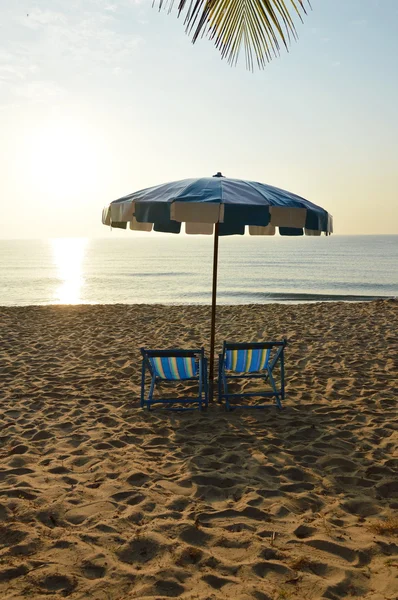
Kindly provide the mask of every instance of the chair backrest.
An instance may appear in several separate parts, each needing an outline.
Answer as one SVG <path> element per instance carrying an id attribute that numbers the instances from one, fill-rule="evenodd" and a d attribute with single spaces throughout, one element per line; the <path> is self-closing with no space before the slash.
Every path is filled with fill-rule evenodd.
<path id="1" fill-rule="evenodd" d="M 255 372 L 263 370 L 267 366 L 271 350 L 269 349 L 242 349 L 226 350 L 226 361 L 225 363 L 226 369 L 236 372 Z"/>
<path id="2" fill-rule="evenodd" d="M 278 350 L 281 352 L 286 344 L 285 340 L 281 342 L 247 343 L 248 344 L 238 343 L 232 343 L 224 342 L 225 369 L 240 373 L 251 373 L 261 371 L 268 367 L 270 360 L 272 348 L 279 346 Z"/>
<path id="3" fill-rule="evenodd" d="M 156 374 L 156 376 L 162 379 L 177 380 L 181 380 L 190 378 L 196 376 L 198 371 L 198 366 L 195 358 L 189 357 L 149 357 L 149 360 L 153 369 Z"/>
<path id="4" fill-rule="evenodd" d="M 203 357 L 203 350 L 194 351 L 174 350 L 166 351 L 146 350 L 142 349 L 142 352 L 155 376 L 161 379 L 168 380 L 183 380 L 197 377 L 199 373 L 199 366 L 200 362 Z"/>

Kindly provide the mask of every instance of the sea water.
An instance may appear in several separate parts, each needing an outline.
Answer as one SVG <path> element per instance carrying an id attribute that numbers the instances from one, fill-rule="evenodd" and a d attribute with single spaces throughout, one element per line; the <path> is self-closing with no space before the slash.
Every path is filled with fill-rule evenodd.
<path id="1" fill-rule="evenodd" d="M 172 303 L 195 304 L 210 303 L 211 295 L 213 259 L 213 240 L 211 236 L 199 236 L 142 234 L 136 235 L 126 232 L 126 238 L 112 237 L 112 232 L 105 239 L 65 238 L 38 240 L 0 240 L 0 305 L 11 306 L 90 303 Z M 350 301 L 398 296 L 398 236 L 335 236 L 326 237 L 236 236 L 220 238 L 218 269 L 218 303 L 222 304 L 345 300 Z"/>

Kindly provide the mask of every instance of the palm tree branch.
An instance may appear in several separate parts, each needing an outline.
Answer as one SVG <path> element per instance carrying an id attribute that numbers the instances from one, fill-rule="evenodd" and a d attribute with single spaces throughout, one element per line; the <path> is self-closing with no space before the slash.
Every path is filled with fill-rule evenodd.
<path id="1" fill-rule="evenodd" d="M 206 35 L 215 42 L 216 47 L 220 50 L 222 58 L 227 58 L 230 63 L 235 64 L 243 47 L 248 68 L 252 70 L 255 62 L 261 68 L 274 57 L 279 55 L 281 43 L 287 50 L 292 38 L 297 40 L 297 33 L 293 17 L 297 17 L 302 21 L 302 17 L 306 12 L 306 4 L 311 8 L 310 0 L 179 0 L 178 9 L 178 16 L 185 12 L 184 21 L 187 33 L 191 35 L 194 44 L 199 36 Z M 172 10 L 174 0 L 156 0 L 160 9 L 166 5 Z"/>

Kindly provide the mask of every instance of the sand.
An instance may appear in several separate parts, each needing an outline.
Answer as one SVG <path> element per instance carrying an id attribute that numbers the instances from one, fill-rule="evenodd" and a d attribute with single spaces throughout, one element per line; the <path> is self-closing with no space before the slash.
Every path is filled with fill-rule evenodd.
<path id="1" fill-rule="evenodd" d="M 149 412 L 139 409 L 140 347 L 208 347 L 209 307 L 87 306 L 0 308 L 0 598 L 59 598 L 109 600 L 140 598 L 220 599 L 225 598 L 261 600 L 339 598 L 394 599 L 398 598 L 398 456 L 397 452 L 398 336 L 398 302 L 384 302 L 220 307 L 218 311 L 217 348 L 224 338 L 239 341 L 287 337 L 290 343 L 286 351 L 287 393 L 284 410 L 238 411 L 227 413 L 217 404 L 205 412 Z"/>

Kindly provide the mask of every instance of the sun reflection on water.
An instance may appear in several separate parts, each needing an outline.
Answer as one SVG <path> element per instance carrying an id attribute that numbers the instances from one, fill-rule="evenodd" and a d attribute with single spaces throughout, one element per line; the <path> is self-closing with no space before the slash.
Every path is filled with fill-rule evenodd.
<path id="1" fill-rule="evenodd" d="M 88 238 L 57 238 L 51 240 L 54 262 L 61 285 L 55 290 L 55 302 L 62 304 L 76 304 L 81 303 L 81 289 L 84 284 L 84 278 L 83 263 L 88 242 Z"/>

